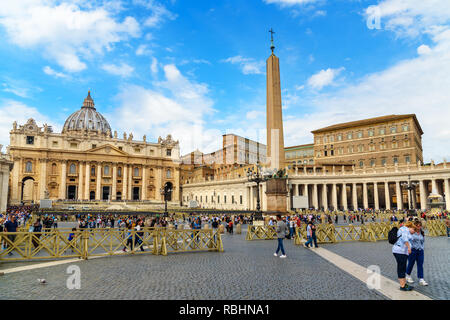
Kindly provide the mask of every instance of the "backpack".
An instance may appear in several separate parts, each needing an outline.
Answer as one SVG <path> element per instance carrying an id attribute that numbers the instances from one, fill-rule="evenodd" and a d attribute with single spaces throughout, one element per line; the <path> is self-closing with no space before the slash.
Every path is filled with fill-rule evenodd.
<path id="1" fill-rule="evenodd" d="M 397 236 L 398 230 L 400 230 L 396 227 L 394 227 L 389 231 L 388 236 L 388 242 L 393 245 L 395 244 L 400 237 Z"/>

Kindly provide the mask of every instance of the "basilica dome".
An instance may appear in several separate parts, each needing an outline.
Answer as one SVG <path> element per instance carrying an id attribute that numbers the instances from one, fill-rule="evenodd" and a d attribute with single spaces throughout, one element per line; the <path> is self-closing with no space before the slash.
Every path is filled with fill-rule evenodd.
<path id="1" fill-rule="evenodd" d="M 65 133 L 73 131 L 94 131 L 111 136 L 111 128 L 107 120 L 98 112 L 96 110 L 94 102 L 90 95 L 90 90 L 87 97 L 86 97 L 80 110 L 77 111 L 68 117 L 65 123 L 63 128 L 62 133 Z"/>

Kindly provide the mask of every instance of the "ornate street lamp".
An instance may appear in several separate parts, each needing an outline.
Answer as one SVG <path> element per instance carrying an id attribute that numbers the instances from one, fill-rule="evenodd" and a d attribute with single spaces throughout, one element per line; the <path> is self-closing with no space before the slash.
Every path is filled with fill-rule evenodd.
<path id="1" fill-rule="evenodd" d="M 255 220 L 258 221 L 263 220 L 262 211 L 261 212 L 260 196 L 259 187 L 261 183 L 266 181 L 269 180 L 270 176 L 271 176 L 271 172 L 267 172 L 262 173 L 262 168 L 258 161 L 255 172 L 253 168 L 248 169 L 247 172 L 247 177 L 249 182 L 255 182 L 257 185 L 257 211 L 255 216 Z"/>
<path id="2" fill-rule="evenodd" d="M 416 187 L 419 185 L 417 182 L 411 182 L 411 176 L 408 176 L 408 182 L 401 182 L 401 187 L 407 190 L 408 190 L 409 196 L 409 201 L 410 199 L 408 206 L 409 204 L 408 216 L 415 216 L 417 215 L 414 208 L 413 203 L 413 193 L 412 193 L 414 190 L 414 196 Z"/>
<path id="3" fill-rule="evenodd" d="M 164 196 L 165 206 L 164 217 L 168 217 L 167 203 L 168 201 L 167 199 L 169 194 L 171 194 L 173 190 L 171 187 L 166 184 L 167 185 L 163 186 L 165 187 L 160 189 L 160 194 Z"/>

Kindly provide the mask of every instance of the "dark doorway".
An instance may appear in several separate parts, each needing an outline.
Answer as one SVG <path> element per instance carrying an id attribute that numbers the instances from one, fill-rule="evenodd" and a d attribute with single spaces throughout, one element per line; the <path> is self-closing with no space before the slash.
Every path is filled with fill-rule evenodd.
<path id="1" fill-rule="evenodd" d="M 122 200 L 122 193 L 121 192 L 117 192 L 116 197 L 117 200 Z"/>
<path id="2" fill-rule="evenodd" d="M 103 189 L 103 195 L 102 199 L 105 200 L 109 200 L 110 192 L 110 187 L 108 186 L 104 186 Z"/>
<path id="3" fill-rule="evenodd" d="M 75 200 L 76 198 L 76 191 L 77 187 L 75 186 L 68 186 L 68 194 L 67 198 L 70 200 Z"/>
<path id="4" fill-rule="evenodd" d="M 90 193 L 90 200 L 95 200 L 95 193 L 96 192 L 92 191 Z"/>
<path id="5" fill-rule="evenodd" d="M 133 200 L 139 200 L 140 198 L 140 188 L 138 187 L 133 187 Z"/>
<path id="6" fill-rule="evenodd" d="M 173 184 L 171 182 L 167 182 L 164 187 L 164 188 L 166 192 L 165 193 L 166 195 L 165 200 L 171 202 L 169 201 L 173 201 L 172 200 Z"/>

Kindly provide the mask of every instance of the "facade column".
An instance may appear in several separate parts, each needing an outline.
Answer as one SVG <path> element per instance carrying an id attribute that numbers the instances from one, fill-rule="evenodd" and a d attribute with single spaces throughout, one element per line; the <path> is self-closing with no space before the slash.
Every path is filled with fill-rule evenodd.
<path id="1" fill-rule="evenodd" d="M 323 184 L 322 187 L 322 204 L 325 212 L 326 211 L 328 210 L 328 199 L 327 188 L 327 184 Z"/>
<path id="2" fill-rule="evenodd" d="M 133 167 L 131 164 L 128 169 L 129 173 L 128 171 L 128 195 L 127 193 L 128 200 L 132 200 L 132 181 L 133 171 Z"/>
<path id="3" fill-rule="evenodd" d="M 78 200 L 82 200 L 83 198 L 83 168 L 84 170 L 83 163 L 81 162 L 79 162 L 79 173 L 78 190 Z"/>
<path id="4" fill-rule="evenodd" d="M 353 207 L 353 211 L 357 211 L 358 210 L 358 206 L 357 191 L 357 184 L 355 183 L 353 183 L 352 188 L 352 195 Z"/>
<path id="5" fill-rule="evenodd" d="M 387 182 L 385 182 L 385 198 L 386 206 L 386 210 L 391 210 L 391 203 L 389 187 L 389 183 Z"/>
<path id="6" fill-rule="evenodd" d="M 447 211 L 450 210 L 450 183 L 448 178 L 445 178 L 444 181 L 444 189 L 445 195 L 446 209 Z"/>
<path id="7" fill-rule="evenodd" d="M 336 183 L 333 183 L 332 188 L 332 200 L 333 210 L 336 211 L 338 210 L 338 206 L 337 191 L 337 187 Z"/>
<path id="8" fill-rule="evenodd" d="M 0 210 L 1 212 L 6 211 L 7 207 L 8 199 L 8 191 L 9 175 L 9 171 L 2 171 L 4 172 L 0 172 L 0 183 L 1 181 L 0 190 Z M 6 169 L 9 170 L 9 168 Z"/>
<path id="9" fill-rule="evenodd" d="M 364 209 L 368 209 L 369 208 L 368 199 L 368 191 L 367 182 L 364 182 L 363 185 L 363 203 Z"/>
<path id="10" fill-rule="evenodd" d="M 127 192 L 128 174 L 128 165 L 126 164 L 124 164 L 122 169 L 123 173 L 122 186 L 122 200 L 128 200 L 127 196 Z M 156 195 L 158 195 L 159 194 L 159 190 L 157 190 Z"/>
<path id="11" fill-rule="evenodd" d="M 161 201 L 163 201 L 162 196 L 160 192 L 160 190 L 162 187 L 162 168 L 160 167 L 156 167 L 156 173 L 155 171 L 156 176 L 156 180 L 155 189 L 156 187 L 155 196 L 156 200 Z M 251 203 L 250 200 L 250 196 L 249 199 L 249 203 Z M 212 203 L 211 204 L 212 206 Z"/>
<path id="12" fill-rule="evenodd" d="M 343 183 L 342 186 L 341 195 L 341 199 L 343 206 L 343 210 L 346 211 L 348 210 L 348 206 L 347 191 L 347 187 L 346 183 Z"/>
<path id="13" fill-rule="evenodd" d="M 117 163 L 114 163 L 113 166 L 113 174 L 112 191 L 111 200 L 117 200 Z"/>
<path id="14" fill-rule="evenodd" d="M 47 159 L 41 159 L 40 161 L 41 165 L 40 174 L 40 191 L 39 196 L 40 198 L 36 200 L 45 199 L 45 193 L 47 185 Z"/>
<path id="15" fill-rule="evenodd" d="M 14 159 L 13 169 L 11 174 L 12 180 L 11 178 L 12 188 L 12 193 L 10 196 L 11 202 L 18 202 L 20 201 L 19 196 L 20 198 L 19 181 L 19 176 L 21 165 L 21 160 L 19 161 L 16 159 Z"/>
<path id="16" fill-rule="evenodd" d="M 65 200 L 66 198 L 67 191 L 66 190 L 67 170 L 67 161 L 63 160 L 62 162 L 61 169 L 61 180 L 59 192 L 59 197 L 61 200 Z"/>
<path id="17" fill-rule="evenodd" d="M 379 203 L 379 198 L 378 187 L 378 183 L 376 182 L 374 182 L 374 201 L 375 209 L 376 211 L 380 210 Z"/>
<path id="18" fill-rule="evenodd" d="M 143 166 L 142 169 L 142 188 L 141 199 L 142 201 L 147 200 L 147 170 L 146 166 Z"/>
<path id="19" fill-rule="evenodd" d="M 96 195 L 95 199 L 97 200 L 101 200 L 101 194 L 100 196 L 101 190 L 101 181 L 102 167 L 101 163 L 98 163 L 97 166 L 97 171 L 96 188 Z"/>
<path id="20" fill-rule="evenodd" d="M 313 189 L 312 196 L 313 197 L 312 201 L 314 209 L 319 209 L 318 200 L 318 186 L 315 182 L 313 185 Z"/>
<path id="21" fill-rule="evenodd" d="M 85 181 L 84 198 L 86 200 L 90 200 L 90 179 L 91 181 L 90 172 L 91 171 L 90 168 L 91 164 L 88 162 L 86 162 L 85 175 Z"/>
<path id="22" fill-rule="evenodd" d="M 427 198 L 425 188 L 425 182 L 424 180 L 420 180 L 419 182 L 420 192 L 420 198 L 421 210 L 424 211 L 427 209 L 427 202 L 426 204 Z"/>
<path id="23" fill-rule="evenodd" d="M 396 187 L 397 205 L 397 209 L 399 210 L 403 210 L 403 197 L 401 188 L 400 183 L 398 180 L 396 183 Z"/>

